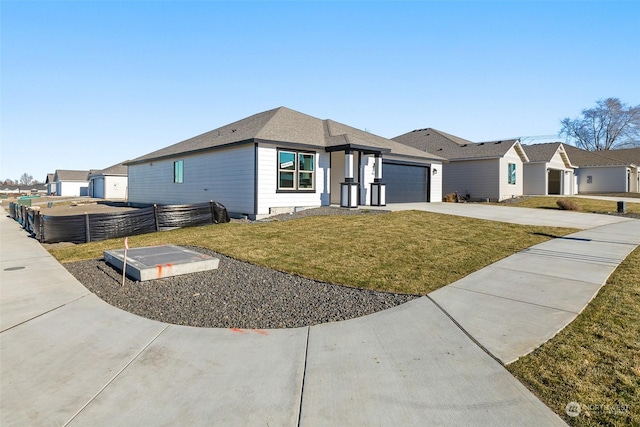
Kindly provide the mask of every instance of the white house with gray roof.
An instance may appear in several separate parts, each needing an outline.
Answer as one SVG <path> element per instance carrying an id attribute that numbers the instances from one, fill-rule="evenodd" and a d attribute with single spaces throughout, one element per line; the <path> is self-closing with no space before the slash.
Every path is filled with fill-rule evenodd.
<path id="1" fill-rule="evenodd" d="M 564 145 L 560 142 L 544 143 L 528 145 L 523 146 L 524 149 L 530 161 L 523 164 L 524 172 L 523 186 L 525 195 L 572 195 L 577 194 L 577 176 L 575 173 L 577 169 L 576 165 L 572 164 Z"/>
<path id="2" fill-rule="evenodd" d="M 77 196 L 88 196 L 89 181 L 88 176 L 90 171 L 74 170 L 56 170 L 54 177 L 56 195 L 61 196 L 68 196 L 72 197 Z"/>
<path id="3" fill-rule="evenodd" d="M 579 167 L 576 171 L 577 177 L 577 191 L 582 194 L 595 193 L 640 192 L 640 148 L 607 150 L 594 152 L 580 149 L 569 145 L 564 145 L 571 161 Z"/>
<path id="4" fill-rule="evenodd" d="M 455 192 L 462 196 L 468 196 L 473 200 L 485 200 L 498 201 L 523 195 L 523 164 L 529 160 L 519 140 L 515 139 L 477 143 L 431 128 L 425 128 L 412 131 L 394 138 L 393 140 L 424 152 L 429 152 L 445 158 L 449 162 L 443 163 L 443 193 L 447 194 Z"/>
<path id="5" fill-rule="evenodd" d="M 197 203 L 212 200 L 222 203 L 232 215 L 259 218 L 296 209 L 337 204 L 346 207 L 374 205 L 397 202 L 419 202 L 442 201 L 442 157 L 330 120 L 320 119 L 283 107 L 256 114 L 127 162 L 129 182 L 129 202 L 136 204 L 178 204 Z"/>
<path id="6" fill-rule="evenodd" d="M 91 171 L 89 175 L 89 196 L 96 198 L 100 198 L 110 200 L 126 200 L 128 187 L 128 173 L 127 166 L 122 163 L 120 163 L 104 169 L 96 171 Z"/>

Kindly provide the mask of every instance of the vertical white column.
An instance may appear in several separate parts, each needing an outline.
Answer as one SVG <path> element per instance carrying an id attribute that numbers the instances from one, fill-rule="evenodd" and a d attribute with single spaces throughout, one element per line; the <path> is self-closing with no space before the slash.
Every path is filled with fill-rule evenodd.
<path id="1" fill-rule="evenodd" d="M 354 155 L 352 150 L 346 150 L 345 153 L 345 181 L 348 182 L 353 182 L 354 176 L 353 161 Z"/>

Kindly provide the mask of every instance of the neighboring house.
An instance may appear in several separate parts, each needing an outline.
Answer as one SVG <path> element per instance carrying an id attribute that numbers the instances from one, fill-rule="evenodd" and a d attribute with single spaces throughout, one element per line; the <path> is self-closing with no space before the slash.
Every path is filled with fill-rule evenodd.
<path id="1" fill-rule="evenodd" d="M 640 161 L 640 148 L 636 149 L 593 151 L 588 151 L 567 145 L 563 145 L 572 163 L 578 166 L 577 173 L 577 193 L 640 192 L 640 175 L 639 171 Z"/>
<path id="2" fill-rule="evenodd" d="M 48 173 L 47 176 L 45 183 L 46 187 L 46 193 L 49 195 L 57 195 L 57 186 L 55 180 L 55 173 Z"/>
<path id="3" fill-rule="evenodd" d="M 16 195 L 23 194 L 21 195 L 40 194 L 45 194 L 46 190 L 46 184 L 32 184 L 28 185 L 20 184 L 4 184 L 0 185 L 0 194 L 12 194 Z"/>
<path id="4" fill-rule="evenodd" d="M 61 196 L 73 197 L 74 196 L 88 196 L 89 178 L 88 180 L 89 171 L 69 170 L 56 170 L 54 177 L 54 180 L 56 184 L 56 195 Z"/>
<path id="5" fill-rule="evenodd" d="M 523 163 L 527 162 L 528 158 L 518 139 L 475 143 L 432 128 L 425 128 L 412 131 L 392 139 L 408 146 L 443 157 L 449 161 L 443 165 L 443 194 L 456 192 L 462 196 L 468 196 L 473 200 L 485 200 L 498 201 L 523 195 Z"/>
<path id="6" fill-rule="evenodd" d="M 100 198 L 110 200 L 127 200 L 128 178 L 128 167 L 121 163 L 98 171 L 91 171 L 89 174 L 89 196 L 96 198 Z"/>
<path id="7" fill-rule="evenodd" d="M 577 175 L 575 175 L 576 166 L 572 164 L 563 144 L 559 142 L 553 143 L 545 143 L 529 145 L 524 145 L 523 148 L 527 155 L 530 161 L 523 165 L 524 170 L 523 183 L 524 195 L 570 195 L 577 194 L 576 187 L 576 179 Z"/>
<path id="8" fill-rule="evenodd" d="M 202 202 L 213 200 L 222 203 L 232 215 L 256 218 L 303 208 L 337 204 L 347 207 L 362 205 L 384 205 L 386 187 L 386 203 L 441 201 L 442 158 L 331 120 L 323 120 L 283 107 L 260 113 L 127 162 L 129 177 L 129 202 L 136 204 L 181 204 Z"/>

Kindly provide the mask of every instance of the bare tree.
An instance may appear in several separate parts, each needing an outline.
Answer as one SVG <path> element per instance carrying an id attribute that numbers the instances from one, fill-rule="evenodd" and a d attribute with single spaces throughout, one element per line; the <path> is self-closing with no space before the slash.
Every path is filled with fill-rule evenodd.
<path id="1" fill-rule="evenodd" d="M 564 136 L 568 142 L 574 142 L 577 147 L 592 151 L 605 150 L 620 148 L 640 146 L 640 105 L 632 106 L 625 105 L 617 98 L 608 98 L 604 100 L 598 100 L 595 107 L 582 110 L 582 116 L 574 119 L 566 118 L 561 121 L 562 127 L 558 135 Z"/>
<path id="2" fill-rule="evenodd" d="M 2 183 L 2 184 L 7 185 L 14 185 L 15 183 L 15 181 L 9 178 L 5 179 Z"/>
<path id="3" fill-rule="evenodd" d="M 23 173 L 21 177 L 20 178 L 19 183 L 22 185 L 31 185 L 33 182 L 33 176 L 27 173 Z"/>

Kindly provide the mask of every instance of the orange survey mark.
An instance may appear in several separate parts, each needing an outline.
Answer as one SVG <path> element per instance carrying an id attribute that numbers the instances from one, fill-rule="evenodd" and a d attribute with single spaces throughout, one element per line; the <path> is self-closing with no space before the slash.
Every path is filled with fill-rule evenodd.
<path id="1" fill-rule="evenodd" d="M 172 264 L 170 263 L 164 264 L 166 265 L 158 264 L 156 265 L 157 271 L 157 278 L 162 278 L 163 276 L 163 267 L 166 267 L 167 270 L 170 271 L 172 267 Z"/>
<path id="2" fill-rule="evenodd" d="M 230 331 L 235 333 L 246 334 L 250 331 L 245 330 L 240 328 L 234 327 L 235 328 L 230 328 Z M 267 331 L 259 329 L 252 329 L 250 330 L 260 335 L 266 336 L 268 333 Z"/>

